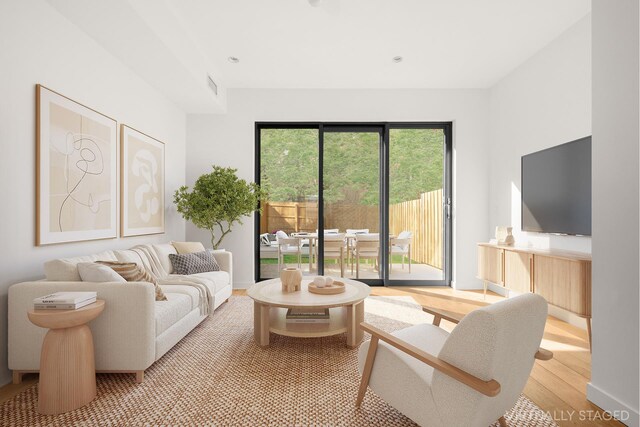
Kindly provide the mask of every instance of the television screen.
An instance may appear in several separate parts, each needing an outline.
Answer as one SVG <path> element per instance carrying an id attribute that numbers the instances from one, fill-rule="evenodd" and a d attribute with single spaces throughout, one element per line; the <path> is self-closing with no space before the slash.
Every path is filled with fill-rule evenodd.
<path id="1" fill-rule="evenodd" d="M 530 154 L 522 156 L 521 173 L 522 228 L 527 231 L 576 235 L 591 235 L 591 137 L 586 137 L 568 143 Z"/>

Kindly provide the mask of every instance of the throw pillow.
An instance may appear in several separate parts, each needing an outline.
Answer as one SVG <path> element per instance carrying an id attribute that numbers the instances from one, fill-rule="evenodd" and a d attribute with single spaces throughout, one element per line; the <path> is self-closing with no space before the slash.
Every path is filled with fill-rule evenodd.
<path id="1" fill-rule="evenodd" d="M 114 270 L 118 274 L 128 282 L 148 282 L 153 284 L 155 288 L 155 301 L 166 301 L 167 299 L 154 277 L 145 270 L 136 264 L 136 263 L 108 261 L 97 261 L 97 263 L 107 266 Z"/>
<path id="2" fill-rule="evenodd" d="M 204 245 L 200 242 L 171 242 L 175 248 L 178 254 L 186 254 L 205 251 Z"/>
<path id="3" fill-rule="evenodd" d="M 82 262 L 77 264 L 77 269 L 82 281 L 89 282 L 126 282 L 126 280 L 110 267 L 92 262 Z"/>
<path id="4" fill-rule="evenodd" d="M 211 252 L 205 251 L 187 254 L 170 254 L 169 258 L 173 266 L 175 274 L 184 275 L 194 274 L 221 270 Z"/>

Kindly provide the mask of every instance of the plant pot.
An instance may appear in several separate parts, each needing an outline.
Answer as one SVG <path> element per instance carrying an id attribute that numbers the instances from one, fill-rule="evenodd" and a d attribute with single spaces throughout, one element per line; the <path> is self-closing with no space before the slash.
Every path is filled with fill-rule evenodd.
<path id="1" fill-rule="evenodd" d="M 283 268 L 280 274 L 280 278 L 282 285 L 282 291 L 286 293 L 300 291 L 301 287 L 302 275 L 302 271 L 298 268 Z"/>

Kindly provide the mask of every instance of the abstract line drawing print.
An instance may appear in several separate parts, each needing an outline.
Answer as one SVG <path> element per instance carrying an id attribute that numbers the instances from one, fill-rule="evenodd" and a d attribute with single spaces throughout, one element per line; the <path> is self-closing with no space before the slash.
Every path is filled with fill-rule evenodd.
<path id="1" fill-rule="evenodd" d="M 36 195 L 36 237 L 35 242 L 37 246 L 51 244 L 113 238 L 117 237 L 117 121 L 41 85 L 36 85 Z"/>
<path id="2" fill-rule="evenodd" d="M 89 191 L 86 195 L 86 200 L 80 199 L 82 191 L 81 186 L 87 175 L 101 175 L 105 173 L 104 161 L 103 154 L 99 146 L 94 137 L 90 135 L 74 134 L 70 132 L 67 135 L 65 143 L 63 147 L 57 146 L 55 141 L 51 141 L 51 148 L 65 157 L 65 173 L 64 177 L 66 185 L 66 195 L 60 206 L 58 213 L 58 231 L 66 231 L 63 225 L 63 213 L 66 203 L 73 203 L 86 207 L 92 214 L 97 214 L 101 208 L 101 204 L 108 204 L 110 201 L 109 195 L 95 196 Z M 81 173 L 77 178 L 75 182 L 72 182 L 73 173 L 71 168 L 75 168 Z"/>
<path id="3" fill-rule="evenodd" d="M 55 104 L 50 105 L 50 137 L 49 141 L 50 155 L 50 232 L 59 232 L 107 229 L 111 228 L 110 208 L 112 203 L 110 186 L 111 184 L 109 150 L 109 129 L 105 126 Z"/>

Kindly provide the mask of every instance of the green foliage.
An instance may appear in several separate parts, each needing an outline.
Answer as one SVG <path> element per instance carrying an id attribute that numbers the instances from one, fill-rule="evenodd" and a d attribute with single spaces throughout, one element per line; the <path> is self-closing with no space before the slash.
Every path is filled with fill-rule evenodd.
<path id="1" fill-rule="evenodd" d="M 259 209 L 258 202 L 267 195 L 256 183 L 248 183 L 236 175 L 237 169 L 213 166 L 213 172 L 200 176 L 197 180 L 192 191 L 186 186 L 181 187 L 174 193 L 174 201 L 178 211 L 185 219 L 190 221 L 199 228 L 209 230 L 211 234 L 211 241 L 213 248 L 217 249 L 223 239 L 230 231 L 235 222 L 242 224 L 241 218 Z M 219 238 L 215 241 L 215 235 L 218 228 L 220 232 Z"/>
<path id="2" fill-rule="evenodd" d="M 261 135 L 261 185 L 268 190 L 271 201 L 301 201 L 318 199 L 318 130 L 308 129 L 263 129 Z M 324 197 L 326 203 L 346 202 L 377 206 L 379 202 L 379 147 L 378 135 L 372 133 L 326 132 L 324 136 Z M 420 194 L 442 188 L 444 145 L 443 130 L 433 129 L 390 129 L 390 204 L 419 198 Z"/>

